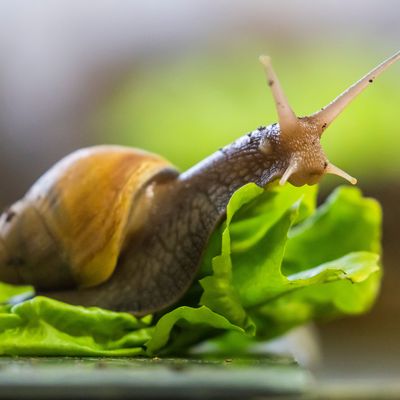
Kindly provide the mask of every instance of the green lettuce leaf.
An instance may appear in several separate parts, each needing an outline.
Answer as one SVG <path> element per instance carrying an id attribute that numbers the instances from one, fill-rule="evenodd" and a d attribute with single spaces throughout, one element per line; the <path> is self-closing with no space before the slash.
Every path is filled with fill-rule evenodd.
<path id="1" fill-rule="evenodd" d="M 17 301 L 18 298 L 27 297 L 34 294 L 34 291 L 32 287 L 28 286 L 16 286 L 10 285 L 0 282 L 0 305 L 7 302 L 11 301 L 14 297 Z"/>
<path id="2" fill-rule="evenodd" d="M 257 321 L 258 337 L 264 339 L 268 339 L 279 335 L 294 327 L 302 324 L 311 320 L 320 319 L 324 320 L 343 315 L 360 313 L 369 309 L 377 295 L 380 282 L 379 258 L 376 254 L 365 252 L 357 252 L 319 266 L 312 270 L 308 270 L 288 277 L 298 287 L 288 291 L 283 295 L 277 296 L 264 304 L 249 311 L 253 319 Z"/>
<path id="3" fill-rule="evenodd" d="M 194 343 L 210 332 L 210 330 L 233 331 L 243 332 L 243 329 L 231 323 L 223 316 L 212 311 L 205 306 L 195 308 L 182 306 L 166 314 L 160 319 L 156 325 L 151 338 L 146 344 L 147 349 L 150 354 L 155 353 L 167 345 L 171 338 L 171 334 L 172 330 L 180 329 L 185 333 L 176 335 L 174 343 L 170 343 L 169 353 L 172 348 L 178 350 Z"/>
<path id="4" fill-rule="evenodd" d="M 368 251 L 379 254 L 381 250 L 381 231 L 380 227 L 382 218 L 380 206 L 376 200 L 368 198 L 363 198 L 359 189 L 348 187 L 341 187 L 332 193 L 325 203 L 318 209 L 316 213 L 301 224 L 291 230 L 289 234 L 290 238 L 286 249 L 283 270 L 288 273 L 304 270 L 318 265 L 328 260 L 334 260 L 354 251 Z"/>
<path id="5" fill-rule="evenodd" d="M 316 187 L 271 186 L 264 190 L 250 183 L 235 192 L 228 205 L 226 220 L 212 235 L 200 269 L 198 280 L 177 307 L 151 321 L 149 317 L 138 319 L 129 314 L 112 312 L 95 308 L 76 307 L 39 296 L 14 306 L 0 305 L 0 354 L 27 355 L 130 355 L 177 354 L 187 351 L 191 346 L 212 338 L 222 341 L 226 337 L 247 337 L 246 343 L 272 338 L 308 321 L 364 312 L 371 306 L 378 293 L 381 275 L 379 262 L 381 211 L 376 201 L 362 197 L 358 189 L 347 187 L 338 188 L 321 207 L 316 210 Z M 30 290 L 29 288 L 16 288 L 0 284 L 0 302 Z"/>
<path id="6" fill-rule="evenodd" d="M 96 308 L 88 308 L 73 306 L 54 300 L 40 296 L 13 306 L 5 314 L 0 313 L 0 354 L 11 355 L 48 355 L 87 356 L 91 355 L 108 356 L 128 356 L 144 354 L 143 345 L 150 337 L 149 318 L 139 319 L 128 313 L 119 313 Z"/>
<path id="7" fill-rule="evenodd" d="M 221 254 L 213 259 L 213 273 L 200 281 L 204 291 L 201 302 L 251 333 L 256 329 L 256 336 L 260 338 L 270 338 L 283 333 L 289 329 L 310 320 L 363 312 L 371 306 L 378 292 L 381 274 L 379 264 L 381 211 L 377 201 L 363 198 L 358 189 L 346 187 L 340 188 L 334 192 L 323 206 L 307 219 L 304 210 L 314 211 L 309 199 L 315 197 L 315 193 L 310 194 L 310 188 L 275 187 L 259 195 L 256 202 L 263 196 L 268 207 L 259 207 L 257 214 L 249 205 L 249 193 L 257 194 L 257 190 L 249 185 L 235 193 L 228 208 L 226 226 L 222 232 L 217 231 L 212 240 L 222 241 Z M 261 226 L 252 237 L 248 239 L 253 226 Z M 294 196 L 287 203 L 288 195 Z"/>

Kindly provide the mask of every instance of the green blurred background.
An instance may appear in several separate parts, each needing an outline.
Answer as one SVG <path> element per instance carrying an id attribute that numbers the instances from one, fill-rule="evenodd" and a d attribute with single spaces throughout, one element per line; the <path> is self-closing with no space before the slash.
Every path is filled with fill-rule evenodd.
<path id="1" fill-rule="evenodd" d="M 104 143 L 123 144 L 161 153 L 182 171 L 244 133 L 276 121 L 276 115 L 258 56 L 269 54 L 292 107 L 299 116 L 310 114 L 325 105 L 369 70 L 399 49 L 400 25 L 398 21 L 400 5 L 396 0 L 360 0 L 315 2 L 311 0 L 189 1 L 99 1 L 71 2 L 66 0 L 29 2 L 23 3 L 6 0 L 0 3 L 0 51 L 2 58 L 0 69 L 0 175 L 2 186 L 0 205 L 5 206 L 20 198 L 33 182 L 57 160 L 79 147 Z M 324 149 L 332 162 L 359 179 L 359 184 L 366 194 L 375 196 L 381 201 L 384 211 L 384 262 L 386 271 L 382 293 L 376 306 L 368 315 L 318 326 L 318 335 L 322 351 L 322 363 L 316 368 L 319 375 L 339 378 L 379 376 L 384 378 L 397 377 L 400 371 L 400 323 L 399 274 L 400 174 L 400 127 L 398 117 L 400 98 L 400 64 L 394 66 L 368 88 L 325 132 L 322 140 Z M 338 177 L 328 176 L 323 180 L 321 200 L 333 186 L 344 183 Z M 296 349 L 310 349 L 314 346 L 303 337 Z"/>

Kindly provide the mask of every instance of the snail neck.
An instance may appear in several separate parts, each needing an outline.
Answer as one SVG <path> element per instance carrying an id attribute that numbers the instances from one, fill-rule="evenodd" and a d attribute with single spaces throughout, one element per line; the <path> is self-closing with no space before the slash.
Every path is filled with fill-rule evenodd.
<path id="1" fill-rule="evenodd" d="M 221 216 L 225 214 L 227 204 L 234 192 L 244 185 L 252 182 L 262 187 L 271 181 L 276 178 L 277 169 L 275 164 L 273 158 L 267 156 L 260 149 L 261 142 L 266 135 L 265 130 L 269 128 L 261 128 L 246 135 L 226 146 L 194 166 L 187 171 L 181 174 L 178 181 L 186 193 L 190 193 L 194 196 L 199 195 L 203 195 L 207 197 L 210 205 L 216 212 L 217 216 Z"/>
<path id="2" fill-rule="evenodd" d="M 269 134 L 270 127 L 248 134 L 210 156 L 176 178 L 153 185 L 153 205 L 141 241 L 126 245 L 126 253 L 121 256 L 120 263 L 110 283 L 110 295 L 121 290 L 118 281 L 129 287 L 129 296 L 123 298 L 116 308 L 129 310 L 141 314 L 157 311 L 171 305 L 181 298 L 188 289 L 195 278 L 205 249 L 211 235 L 225 214 L 227 205 L 233 193 L 242 186 L 251 182 L 263 187 L 276 177 L 279 167 L 279 160 L 272 155 L 268 156 L 260 150 L 261 141 Z"/>

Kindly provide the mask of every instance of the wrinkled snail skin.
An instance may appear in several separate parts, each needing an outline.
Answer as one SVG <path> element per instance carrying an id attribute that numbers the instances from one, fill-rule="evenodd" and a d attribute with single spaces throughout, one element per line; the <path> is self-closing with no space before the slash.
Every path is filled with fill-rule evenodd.
<path id="1" fill-rule="evenodd" d="M 240 138 L 181 174 L 167 161 L 160 156 L 135 149 L 118 146 L 100 146 L 79 150 L 59 162 L 35 183 L 24 198 L 10 207 L 0 218 L 0 280 L 8 283 L 33 285 L 38 293 L 74 304 L 132 312 L 138 316 L 159 311 L 177 302 L 186 292 L 195 278 L 210 236 L 225 214 L 227 205 L 233 193 L 243 185 L 252 182 L 262 187 L 277 179 L 281 185 L 289 182 L 296 186 L 316 184 L 326 174 L 335 174 L 355 184 L 357 180 L 329 162 L 320 144 L 320 139 L 324 131 L 346 106 L 388 67 L 400 58 L 400 51 L 367 74 L 325 107 L 308 117 L 297 117 L 289 105 L 268 57 L 261 57 L 275 102 L 279 123 L 258 129 Z"/>

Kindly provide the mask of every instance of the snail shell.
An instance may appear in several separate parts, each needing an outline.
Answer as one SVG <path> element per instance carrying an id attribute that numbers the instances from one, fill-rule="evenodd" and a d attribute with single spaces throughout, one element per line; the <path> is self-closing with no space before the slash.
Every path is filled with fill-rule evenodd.
<path id="1" fill-rule="evenodd" d="M 113 273 L 126 237 L 134 234 L 145 222 L 146 210 L 149 203 L 142 200 L 143 188 L 156 176 L 164 172 L 175 173 L 169 162 L 159 156 L 135 149 L 116 146 L 99 146 L 79 150 L 66 157 L 54 166 L 35 183 L 23 199 L 16 203 L 3 214 L 0 221 L 0 274 L 3 280 L 14 283 L 30 283 L 40 290 L 95 286 L 107 280 Z"/>

